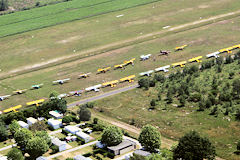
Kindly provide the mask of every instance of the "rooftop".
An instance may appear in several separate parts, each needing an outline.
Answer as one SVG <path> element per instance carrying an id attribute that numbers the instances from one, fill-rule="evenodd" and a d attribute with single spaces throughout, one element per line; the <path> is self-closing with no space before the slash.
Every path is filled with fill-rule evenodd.
<path id="1" fill-rule="evenodd" d="M 135 150 L 134 153 L 135 154 L 140 155 L 146 157 L 150 155 L 151 155 L 151 153 L 143 150 L 137 149 L 139 150 Z"/>
<path id="2" fill-rule="evenodd" d="M 57 138 L 52 138 L 52 143 L 57 146 L 65 145 L 67 143 L 64 141 L 62 141 Z"/>
<path id="3" fill-rule="evenodd" d="M 108 149 L 113 150 L 117 150 L 125 148 L 129 146 L 136 145 L 136 143 L 130 140 L 126 139 L 124 140 L 119 144 L 116 146 L 107 147 Z"/>

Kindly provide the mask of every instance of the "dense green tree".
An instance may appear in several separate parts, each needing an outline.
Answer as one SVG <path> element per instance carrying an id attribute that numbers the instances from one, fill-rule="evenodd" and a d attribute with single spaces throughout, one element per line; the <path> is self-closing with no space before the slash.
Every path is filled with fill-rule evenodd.
<path id="1" fill-rule="evenodd" d="M 206 159 L 211 160 L 215 159 L 216 153 L 215 148 L 207 138 L 202 138 L 196 131 L 192 131 L 182 136 L 184 137 L 180 138 L 178 146 L 173 150 L 173 159 L 195 160 L 201 160 Z"/>
<path id="2" fill-rule="evenodd" d="M 240 79 L 235 79 L 233 82 L 232 86 L 233 88 L 233 93 L 238 99 L 240 95 Z"/>
<path id="3" fill-rule="evenodd" d="M 89 121 L 91 118 L 91 113 L 89 109 L 85 107 L 80 107 L 80 109 L 78 111 L 79 117 L 81 121 Z"/>
<path id="4" fill-rule="evenodd" d="M 101 141 L 102 143 L 107 145 L 108 146 L 113 146 L 117 145 L 121 143 L 123 139 L 123 134 L 122 132 L 118 127 L 114 126 L 108 126 L 108 127 L 104 129 L 101 139 Z"/>
<path id="5" fill-rule="evenodd" d="M 0 11 L 4 11 L 8 9 L 8 0 L 0 0 Z"/>
<path id="6" fill-rule="evenodd" d="M 49 135 L 46 131 L 37 131 L 35 134 L 35 136 L 39 137 L 46 141 L 46 143 L 50 146 L 52 144 L 51 139 Z"/>
<path id="7" fill-rule="evenodd" d="M 13 120 L 11 124 L 8 126 L 11 133 L 12 135 L 16 134 L 14 133 L 21 128 L 17 121 L 15 120 Z"/>
<path id="8" fill-rule="evenodd" d="M 25 146 L 26 146 L 28 142 L 33 136 L 32 132 L 27 129 L 23 128 L 18 130 L 17 130 L 15 134 L 14 133 L 14 138 L 18 146 L 22 147 L 20 148 L 25 148 Z"/>
<path id="9" fill-rule="evenodd" d="M 8 137 L 8 132 L 6 128 L 2 123 L 0 126 L 0 140 L 1 142 L 6 140 Z"/>
<path id="10" fill-rule="evenodd" d="M 26 152 L 30 155 L 31 159 L 35 159 L 34 160 L 38 157 L 45 153 L 49 150 L 49 147 L 46 141 L 41 138 L 37 136 L 32 138 L 27 142 L 26 148 Z"/>
<path id="11" fill-rule="evenodd" d="M 10 160 L 24 160 L 24 157 L 21 151 L 22 150 L 20 150 L 16 148 L 12 148 L 7 154 L 7 159 Z"/>
<path id="12" fill-rule="evenodd" d="M 143 78 L 139 80 L 138 83 L 141 89 L 142 88 L 149 89 L 150 83 L 150 82 L 148 78 Z"/>
<path id="13" fill-rule="evenodd" d="M 72 116 L 64 116 L 62 120 L 63 123 L 68 123 L 73 122 L 73 120 Z"/>
<path id="14" fill-rule="evenodd" d="M 161 136 L 159 131 L 154 127 L 150 125 L 147 125 L 143 127 L 140 134 L 138 139 L 141 144 L 145 149 L 146 150 L 152 152 L 154 152 L 160 149 L 161 143 Z"/>

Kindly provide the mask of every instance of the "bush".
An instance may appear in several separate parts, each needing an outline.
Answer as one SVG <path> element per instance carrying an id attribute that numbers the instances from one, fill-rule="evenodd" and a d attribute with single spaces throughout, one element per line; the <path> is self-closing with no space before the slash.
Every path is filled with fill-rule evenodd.
<path id="1" fill-rule="evenodd" d="M 82 138 L 78 137 L 77 138 L 78 144 L 81 145 L 85 144 L 85 142 Z"/>
<path id="2" fill-rule="evenodd" d="M 98 118 L 94 118 L 93 120 L 93 124 L 98 124 Z"/>
<path id="3" fill-rule="evenodd" d="M 54 145 L 53 145 L 50 147 L 52 150 L 51 154 L 55 154 L 55 153 L 59 152 L 59 150 L 58 146 Z"/>
<path id="4" fill-rule="evenodd" d="M 151 87 L 155 87 L 155 83 L 156 85 L 155 80 L 150 80 L 149 83 L 150 88 Z"/>
<path id="5" fill-rule="evenodd" d="M 109 152 L 108 151 L 107 157 L 111 159 L 114 159 L 115 155 L 113 153 Z"/>
<path id="6" fill-rule="evenodd" d="M 164 75 L 160 74 L 155 74 L 154 76 L 154 80 L 158 81 L 162 83 L 164 83 L 166 79 Z"/>
<path id="7" fill-rule="evenodd" d="M 150 103 L 150 105 L 153 106 L 151 107 L 156 106 L 156 100 L 154 99 L 152 99 Z"/>
<path id="8" fill-rule="evenodd" d="M 149 79 L 147 78 L 143 78 L 139 80 L 138 83 L 140 88 L 142 88 L 149 89 L 150 83 Z"/>
<path id="9" fill-rule="evenodd" d="M 67 135 L 71 132 L 69 132 L 64 129 L 63 128 L 61 133 L 65 135 Z"/>
<path id="10" fill-rule="evenodd" d="M 64 116 L 62 120 L 63 123 L 69 123 L 73 121 L 73 120 L 72 116 Z"/>
<path id="11" fill-rule="evenodd" d="M 93 127 L 93 131 L 103 131 L 105 129 L 105 125 L 101 124 L 95 124 Z"/>

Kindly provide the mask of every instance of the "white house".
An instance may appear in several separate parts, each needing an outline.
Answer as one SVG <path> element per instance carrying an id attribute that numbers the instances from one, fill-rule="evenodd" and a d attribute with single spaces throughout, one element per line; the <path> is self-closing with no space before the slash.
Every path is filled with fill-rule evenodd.
<path id="1" fill-rule="evenodd" d="M 58 147 L 59 151 L 59 152 L 63 151 L 67 149 L 67 143 L 64 141 L 62 141 L 57 138 L 52 138 L 52 144 L 56 145 Z"/>
<path id="2" fill-rule="evenodd" d="M 38 120 L 32 117 L 28 117 L 30 118 L 27 118 L 27 122 L 29 126 L 30 126 L 38 121 Z"/>
<path id="3" fill-rule="evenodd" d="M 62 122 L 58 120 L 50 119 L 48 119 L 48 125 L 52 126 L 54 129 L 57 129 L 61 127 L 62 126 Z"/>
<path id="4" fill-rule="evenodd" d="M 81 131 L 81 129 L 75 126 L 72 126 L 68 125 L 70 126 L 65 126 L 64 129 L 69 132 L 73 134 L 75 134 L 80 131 Z"/>
<path id="5" fill-rule="evenodd" d="M 76 155 L 74 158 L 74 160 L 93 160 L 89 157 L 85 157 L 81 155 Z"/>
<path id="6" fill-rule="evenodd" d="M 63 114 L 61 114 L 56 111 L 50 111 L 49 114 L 56 119 L 62 119 L 63 118 Z"/>
<path id="7" fill-rule="evenodd" d="M 85 141 L 85 143 L 89 142 L 91 137 L 87 134 L 83 132 L 79 131 L 81 132 L 77 132 L 76 135 Z"/>
<path id="8" fill-rule="evenodd" d="M 30 126 L 26 123 L 22 121 L 18 121 L 18 124 L 23 128 L 24 128 L 28 129 L 29 127 Z"/>

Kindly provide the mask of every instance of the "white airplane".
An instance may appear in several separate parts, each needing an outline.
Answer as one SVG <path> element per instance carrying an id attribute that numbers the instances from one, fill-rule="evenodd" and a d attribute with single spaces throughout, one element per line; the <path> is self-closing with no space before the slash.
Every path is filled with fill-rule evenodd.
<path id="1" fill-rule="evenodd" d="M 148 55 L 141 55 L 140 58 L 141 61 L 144 61 L 150 58 L 151 54 L 146 54 Z"/>
<path id="2" fill-rule="evenodd" d="M 61 94 L 56 97 L 59 99 L 60 99 L 64 98 L 68 96 L 68 94 L 64 93 L 65 94 Z"/>
<path id="3" fill-rule="evenodd" d="M 68 79 L 65 79 L 53 81 L 54 84 L 58 84 L 56 83 L 61 84 L 62 84 L 70 80 L 70 78 L 66 78 Z"/>
<path id="4" fill-rule="evenodd" d="M 87 91 L 92 91 L 92 90 L 96 92 L 100 91 L 100 89 L 98 88 L 102 87 L 102 84 L 97 84 L 99 85 L 92 86 L 84 89 Z"/>
<path id="5" fill-rule="evenodd" d="M 209 58 L 213 57 L 218 58 L 220 56 L 217 54 L 221 54 L 219 53 L 221 52 L 217 51 L 216 52 L 209 54 L 206 55 L 207 58 Z"/>
<path id="6" fill-rule="evenodd" d="M 156 72 L 162 71 L 166 72 L 170 71 L 167 69 L 170 68 L 170 65 L 165 66 L 161 67 L 155 69 Z"/>
<path id="7" fill-rule="evenodd" d="M 140 73 L 139 75 L 142 76 L 149 76 L 155 71 L 151 70 L 148 70 L 150 71 Z"/>
<path id="8" fill-rule="evenodd" d="M 4 101 L 2 100 L 6 99 L 12 95 L 6 95 L 4 96 L 0 96 L 0 101 Z"/>

